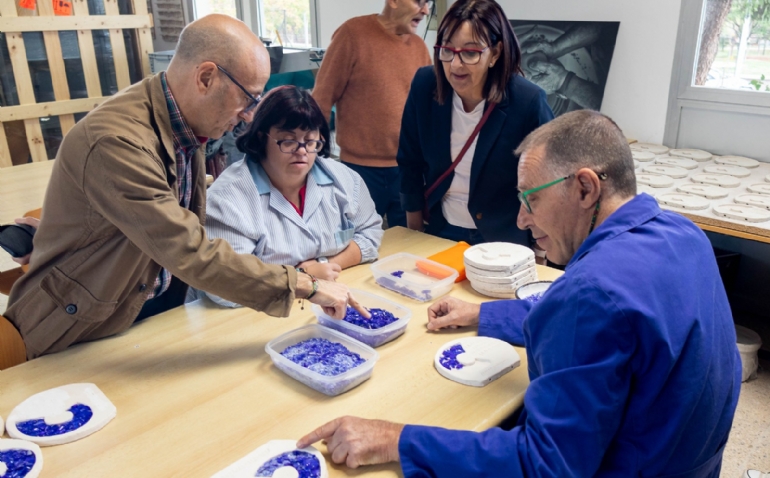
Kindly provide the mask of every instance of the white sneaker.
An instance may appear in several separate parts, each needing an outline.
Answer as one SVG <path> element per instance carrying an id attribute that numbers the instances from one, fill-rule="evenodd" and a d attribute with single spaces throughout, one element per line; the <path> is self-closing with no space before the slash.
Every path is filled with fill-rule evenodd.
<path id="1" fill-rule="evenodd" d="M 770 473 L 764 473 L 758 470 L 746 470 L 744 474 L 743 473 L 742 478 L 770 478 Z"/>

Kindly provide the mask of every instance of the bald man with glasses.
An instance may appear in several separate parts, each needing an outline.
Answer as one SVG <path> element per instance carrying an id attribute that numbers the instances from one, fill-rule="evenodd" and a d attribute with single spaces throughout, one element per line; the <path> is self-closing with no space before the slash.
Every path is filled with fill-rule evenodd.
<path id="1" fill-rule="evenodd" d="M 209 15 L 190 24 L 182 31 L 176 52 L 167 71 L 146 79 L 116 94 L 87 115 L 65 138 L 59 150 L 46 195 L 41 223 L 35 236 L 29 271 L 13 287 L 5 314 L 24 339 L 28 359 L 67 348 L 70 344 L 102 338 L 125 331 L 136 321 L 183 304 L 188 285 L 274 316 L 287 316 L 295 298 L 306 298 L 342 319 L 348 303 L 360 309 L 345 285 L 319 280 L 290 266 L 266 265 L 251 254 L 236 254 L 226 241 L 207 238 L 204 227 L 206 194 L 203 148 L 208 139 L 217 139 L 242 121 L 250 122 L 270 73 L 269 56 L 263 45 L 244 23 L 224 15 Z"/>

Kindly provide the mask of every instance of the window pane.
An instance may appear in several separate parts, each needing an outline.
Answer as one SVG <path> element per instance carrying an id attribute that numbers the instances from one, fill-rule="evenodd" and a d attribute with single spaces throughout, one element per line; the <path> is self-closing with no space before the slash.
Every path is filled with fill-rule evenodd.
<path id="1" fill-rule="evenodd" d="M 693 80 L 693 86 L 770 92 L 770 0 L 705 0 L 702 26 L 695 74 Z"/>
<path id="2" fill-rule="evenodd" d="M 280 36 L 280 43 L 287 47 L 311 48 L 312 44 L 310 24 L 310 0 L 261 0 L 261 37 L 272 38 L 277 44 Z"/>
<path id="3" fill-rule="evenodd" d="M 235 0 L 194 0 L 196 19 L 212 13 L 218 13 L 228 15 L 237 18 L 237 9 Z"/>

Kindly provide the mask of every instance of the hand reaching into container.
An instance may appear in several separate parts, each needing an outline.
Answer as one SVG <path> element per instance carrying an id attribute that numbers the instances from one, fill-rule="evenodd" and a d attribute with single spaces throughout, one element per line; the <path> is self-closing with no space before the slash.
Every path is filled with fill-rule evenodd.
<path id="1" fill-rule="evenodd" d="M 369 420 L 355 417 L 345 416 L 334 420 L 323 425 L 300 439 L 296 447 L 300 449 L 324 439 L 333 463 L 344 464 L 353 469 L 363 465 L 371 465 L 399 461 L 398 445 L 401 432 L 405 425 L 379 420 Z"/>
<path id="2" fill-rule="evenodd" d="M 346 313 L 348 304 L 362 315 L 362 317 L 369 319 L 371 315 L 352 295 L 346 285 L 339 283 L 320 279 L 316 279 L 317 285 L 313 294 L 313 282 L 310 274 L 304 273 L 297 274 L 297 298 L 307 297 L 309 301 L 322 307 L 324 313 L 336 319 L 343 319 Z"/>
<path id="3" fill-rule="evenodd" d="M 445 297 L 431 305 L 428 309 L 428 317 L 429 321 L 427 326 L 428 330 L 434 331 L 448 327 L 455 328 L 465 326 L 477 325 L 479 321 L 480 309 L 481 305 L 469 303 L 452 297 Z"/>

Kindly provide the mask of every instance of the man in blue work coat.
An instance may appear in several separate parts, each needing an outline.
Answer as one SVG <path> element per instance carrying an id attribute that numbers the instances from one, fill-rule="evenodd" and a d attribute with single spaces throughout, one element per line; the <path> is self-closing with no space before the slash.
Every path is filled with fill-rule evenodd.
<path id="1" fill-rule="evenodd" d="M 536 305 L 525 301 L 492 301 L 479 306 L 448 297 L 429 307 L 429 330 L 478 324 L 479 334 L 526 346 L 531 383 L 524 397 L 524 409 L 516 427 L 507 432 L 497 427 L 480 433 L 345 417 L 329 422 L 298 441 L 300 447 L 325 438 L 332 460 L 352 467 L 399 460 L 405 477 L 565 477 L 614 476 L 718 477 L 740 389 L 741 368 L 730 310 L 711 247 L 705 235 L 690 221 L 679 214 L 662 211 L 650 195 L 637 195 L 632 155 L 621 131 L 607 116 L 585 110 L 566 114 L 533 132 L 519 147 L 520 228 L 529 228 L 550 259 L 568 266 Z"/>

